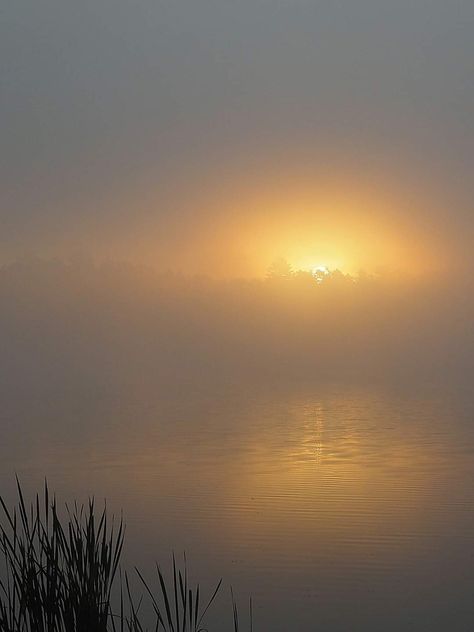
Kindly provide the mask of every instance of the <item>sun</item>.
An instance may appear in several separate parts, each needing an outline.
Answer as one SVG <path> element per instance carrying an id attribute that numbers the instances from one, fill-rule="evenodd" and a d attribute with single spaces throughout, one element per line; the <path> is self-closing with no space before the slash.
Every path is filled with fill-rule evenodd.
<path id="1" fill-rule="evenodd" d="M 329 276 L 330 272 L 330 269 L 325 265 L 313 265 L 315 266 L 311 266 L 310 270 L 312 275 L 316 281 L 317 283 L 321 283 L 325 278 Z"/>
<path id="2" fill-rule="evenodd" d="M 328 266 L 324 265 L 320 265 L 316 266 L 312 266 L 311 268 L 311 272 L 315 275 L 320 275 L 327 276 L 330 272 Z"/>

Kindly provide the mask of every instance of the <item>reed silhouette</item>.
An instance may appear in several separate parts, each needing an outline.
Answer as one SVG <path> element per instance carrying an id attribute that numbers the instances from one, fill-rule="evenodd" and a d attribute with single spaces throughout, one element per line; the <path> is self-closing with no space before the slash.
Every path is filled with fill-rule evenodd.
<path id="1" fill-rule="evenodd" d="M 124 522 L 109 518 L 106 506 L 98 513 L 94 500 L 90 499 L 86 506 L 75 503 L 73 508 L 66 507 L 64 519 L 60 515 L 55 496 L 50 498 L 47 482 L 41 497 L 37 494 L 35 500 L 28 505 L 25 501 L 21 486 L 17 480 L 18 503 L 11 511 L 0 496 L 3 515 L 0 524 L 0 547 L 4 564 L 0 577 L 0 632 L 145 632 L 149 630 L 171 632 L 205 632 L 204 620 L 222 585 L 222 578 L 217 584 L 210 598 L 203 601 L 199 584 L 192 586 L 189 581 L 186 556 L 180 569 L 173 554 L 172 562 L 172 579 L 168 582 L 160 567 L 156 564 L 157 588 L 153 588 L 138 568 L 134 569 L 152 608 L 152 627 L 144 621 L 142 610 L 144 595 L 134 594 L 128 572 L 119 568 L 124 541 Z M 234 632 L 240 631 L 238 609 L 232 592 L 232 605 L 231 620 Z M 250 601 L 250 629 L 252 632 L 252 606 Z"/>

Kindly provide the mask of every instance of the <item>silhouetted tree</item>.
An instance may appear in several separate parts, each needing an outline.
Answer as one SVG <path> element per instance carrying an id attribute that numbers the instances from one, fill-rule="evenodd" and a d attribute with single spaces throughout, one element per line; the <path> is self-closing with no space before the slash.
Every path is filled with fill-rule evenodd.
<path id="1" fill-rule="evenodd" d="M 294 274 L 291 264 L 283 257 L 278 257 L 280 258 L 275 259 L 269 267 L 267 271 L 267 279 L 289 279 L 293 278 Z"/>

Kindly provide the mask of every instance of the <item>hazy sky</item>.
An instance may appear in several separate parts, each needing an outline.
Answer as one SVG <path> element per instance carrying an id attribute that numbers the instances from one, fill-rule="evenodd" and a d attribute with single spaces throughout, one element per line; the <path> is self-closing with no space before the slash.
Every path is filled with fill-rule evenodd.
<path id="1" fill-rule="evenodd" d="M 185 267 L 212 268 L 223 253 L 207 254 L 222 243 L 236 272 L 256 270 L 275 254 L 317 260 L 325 242 L 335 244 L 319 258 L 345 259 L 344 247 L 353 266 L 366 263 L 360 253 L 372 242 L 390 243 L 394 251 L 411 236 L 413 251 L 429 243 L 435 258 L 472 263 L 474 134 L 474 3 L 470 0 L 194 0 L 190 1 L 132 0 L 16 0 L 3 3 L 0 15 L 1 216 L 0 260 L 34 254 L 91 254 L 143 259 Z M 330 226 L 300 255 L 278 234 L 286 234 L 295 216 L 295 243 L 324 220 Z M 331 195 L 344 197 L 344 211 L 330 201 Z"/>

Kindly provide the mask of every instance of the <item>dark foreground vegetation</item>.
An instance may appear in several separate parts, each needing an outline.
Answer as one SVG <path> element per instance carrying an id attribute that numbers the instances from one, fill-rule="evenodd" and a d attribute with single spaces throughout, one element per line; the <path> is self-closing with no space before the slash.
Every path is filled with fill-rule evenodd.
<path id="1" fill-rule="evenodd" d="M 123 520 L 116 521 L 108 516 L 106 508 L 98 513 L 93 500 L 85 506 L 66 507 L 65 517 L 60 516 L 55 497 L 50 498 L 47 485 L 41 498 L 37 495 L 34 502 L 27 504 L 18 483 L 18 504 L 11 511 L 0 497 L 3 514 L 0 523 L 0 550 L 3 555 L 3 567 L 0 572 L 0 632 L 144 632 L 148 630 L 172 632 L 204 632 L 206 615 L 221 588 L 221 579 L 210 596 L 203 600 L 199 585 L 190 586 L 185 558 L 181 569 L 173 556 L 172 577 L 168 582 L 157 564 L 156 581 L 153 585 L 147 582 L 140 571 L 135 568 L 132 577 L 120 567 L 124 538 Z M 232 595 L 232 608 L 229 614 L 230 629 L 238 632 L 240 628 L 237 608 Z M 135 579 L 140 587 L 139 594 L 131 587 Z M 252 629 L 252 609 L 250 603 L 250 629 Z"/>

